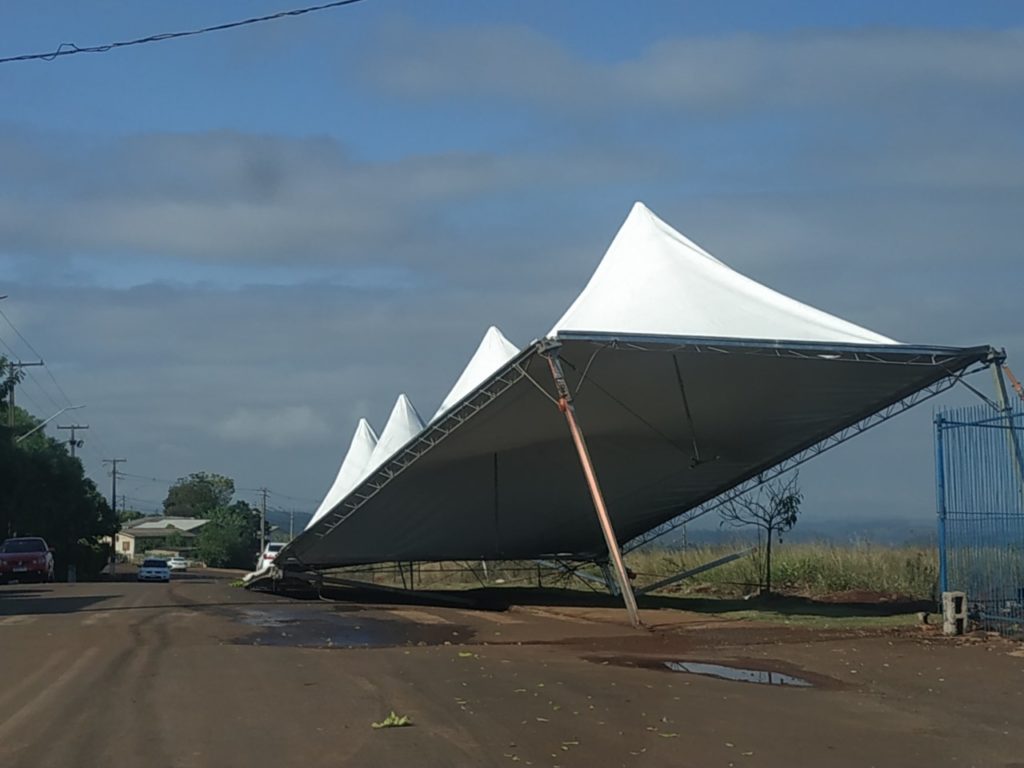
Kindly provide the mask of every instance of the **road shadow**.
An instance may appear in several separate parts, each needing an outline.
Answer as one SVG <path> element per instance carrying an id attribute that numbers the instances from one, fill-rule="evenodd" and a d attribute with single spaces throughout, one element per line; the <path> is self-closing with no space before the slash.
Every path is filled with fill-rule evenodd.
<path id="1" fill-rule="evenodd" d="M 66 614 L 89 610 L 91 606 L 103 601 L 117 598 L 117 595 L 54 596 L 43 594 L 50 591 L 32 592 L 27 590 L 9 591 L 0 591 L 0 617 L 27 615 Z"/>
<path id="2" fill-rule="evenodd" d="M 489 611 L 503 611 L 515 606 L 603 608 L 622 608 L 622 599 L 611 595 L 582 590 L 527 587 L 487 587 L 463 590 L 399 590 L 372 585 L 354 586 L 333 585 L 324 587 L 319 594 L 326 599 L 356 603 L 457 607 Z M 768 611 L 784 615 L 799 615 L 834 618 L 881 617 L 935 610 L 932 601 L 916 600 L 890 600 L 866 602 L 833 601 L 796 596 L 772 595 L 740 599 L 705 597 L 639 596 L 638 603 L 642 609 L 673 610 L 711 614 L 724 614 L 754 611 Z M 296 597 L 316 597 L 316 592 L 308 589 L 290 594 Z"/>

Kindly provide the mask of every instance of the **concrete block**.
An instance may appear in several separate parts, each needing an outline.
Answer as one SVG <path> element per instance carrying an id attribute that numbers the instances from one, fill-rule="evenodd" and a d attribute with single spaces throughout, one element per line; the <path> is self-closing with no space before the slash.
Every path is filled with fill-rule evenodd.
<path id="1" fill-rule="evenodd" d="M 943 632 L 947 635 L 962 635 L 966 631 L 967 623 L 967 605 L 965 592 L 960 591 L 942 592 Z"/>

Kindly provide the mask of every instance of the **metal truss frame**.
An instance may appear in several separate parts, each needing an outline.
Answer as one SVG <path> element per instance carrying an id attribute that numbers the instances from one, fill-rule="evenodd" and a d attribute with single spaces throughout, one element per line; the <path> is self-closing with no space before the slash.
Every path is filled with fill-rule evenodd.
<path id="1" fill-rule="evenodd" d="M 503 393 L 529 374 L 526 369 L 529 359 L 538 352 L 536 346 L 531 346 L 515 360 L 428 428 L 376 471 L 323 518 L 311 531 L 312 535 L 323 538 L 332 532 L 418 459 L 443 441 L 459 427 L 493 402 Z"/>

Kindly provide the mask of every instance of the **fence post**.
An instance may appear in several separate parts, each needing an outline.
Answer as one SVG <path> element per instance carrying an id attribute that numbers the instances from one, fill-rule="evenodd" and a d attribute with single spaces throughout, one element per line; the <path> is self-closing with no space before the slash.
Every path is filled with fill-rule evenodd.
<path id="1" fill-rule="evenodd" d="M 946 534 L 946 512 L 943 431 L 943 416 L 939 414 L 934 419 L 935 429 L 936 502 L 937 506 L 938 541 L 939 575 L 939 590 L 940 596 L 948 591 L 947 549 Z"/>

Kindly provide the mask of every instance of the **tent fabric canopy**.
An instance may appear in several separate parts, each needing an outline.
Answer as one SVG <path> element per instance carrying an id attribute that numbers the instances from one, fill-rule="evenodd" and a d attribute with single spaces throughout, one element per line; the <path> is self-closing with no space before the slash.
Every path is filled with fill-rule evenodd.
<path id="1" fill-rule="evenodd" d="M 474 390 L 484 381 L 513 358 L 521 351 L 505 337 L 497 327 L 490 326 L 472 357 L 430 421 L 434 421 Z"/>
<path id="2" fill-rule="evenodd" d="M 378 437 L 366 419 L 360 419 L 347 452 L 332 485 L 307 525 L 306 530 L 319 520 L 365 478 L 367 470 L 371 469 L 370 460 L 378 441 Z"/>
<path id="3" fill-rule="evenodd" d="M 624 542 L 662 524 L 910 394 L 989 356 L 989 347 L 965 349 L 903 347 L 842 349 L 808 344 L 793 348 L 700 342 L 668 337 L 589 337 L 564 334 L 558 350 L 617 536 Z M 556 394 L 541 345 L 536 343 L 457 408 L 431 426 L 280 555 L 279 563 L 323 567 L 401 560 L 502 559 L 560 556 L 591 560 L 604 554 L 604 543 L 565 420 L 553 401 Z"/>
<path id="4" fill-rule="evenodd" d="M 881 344 L 894 344 L 893 340 L 819 310 L 781 294 L 729 268 L 654 215 L 643 203 L 636 202 L 586 287 L 548 334 L 553 337 L 564 331 L 588 331 L 640 335 L 658 334 L 683 336 Z"/>
<path id="5" fill-rule="evenodd" d="M 281 566 L 318 568 L 399 560 L 490 559 L 562 556 L 593 560 L 608 553 L 558 399 L 546 355 L 560 357 L 618 540 L 625 541 L 645 533 L 837 433 L 940 381 L 991 359 L 990 347 L 953 348 L 906 345 L 793 300 L 737 273 L 682 236 L 637 203 L 586 286 L 545 339 L 535 342 L 445 405 L 426 430 L 412 423 L 384 449 L 386 427 L 365 480 L 278 555 Z"/>
<path id="6" fill-rule="evenodd" d="M 401 394 L 397 399 L 386 424 L 380 435 L 367 466 L 369 471 L 375 469 L 388 459 L 399 449 L 424 429 L 424 425 L 418 413 L 411 402 L 405 394 Z"/>

